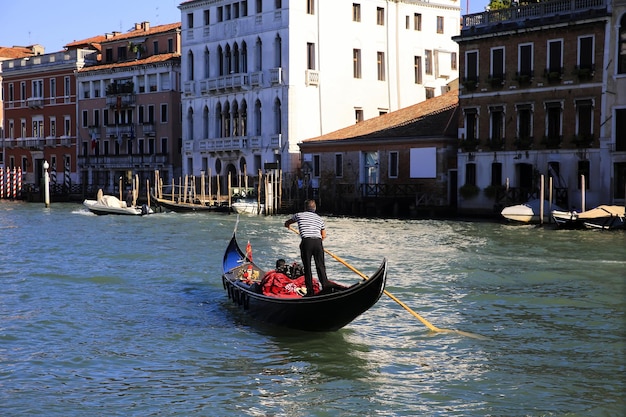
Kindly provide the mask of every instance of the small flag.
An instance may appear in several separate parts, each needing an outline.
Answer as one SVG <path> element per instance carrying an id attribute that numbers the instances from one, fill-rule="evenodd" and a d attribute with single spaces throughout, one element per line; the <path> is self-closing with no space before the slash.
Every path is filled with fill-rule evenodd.
<path id="1" fill-rule="evenodd" d="M 246 255 L 247 259 L 251 262 L 252 260 L 252 250 L 250 242 L 248 240 L 246 248 Z"/>

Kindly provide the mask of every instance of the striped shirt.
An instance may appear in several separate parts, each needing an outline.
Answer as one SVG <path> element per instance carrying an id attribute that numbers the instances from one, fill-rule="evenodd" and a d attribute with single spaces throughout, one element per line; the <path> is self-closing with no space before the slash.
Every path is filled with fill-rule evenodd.
<path id="1" fill-rule="evenodd" d="M 302 238 L 316 238 L 321 239 L 321 230 L 325 230 L 325 224 L 323 219 L 319 215 L 314 212 L 308 211 L 293 214 L 292 219 L 296 221 L 298 224 L 299 231 Z"/>

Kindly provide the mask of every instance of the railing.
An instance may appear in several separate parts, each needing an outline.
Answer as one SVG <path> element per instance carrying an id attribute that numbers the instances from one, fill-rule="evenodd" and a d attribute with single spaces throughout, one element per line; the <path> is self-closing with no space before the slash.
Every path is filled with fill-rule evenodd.
<path id="1" fill-rule="evenodd" d="M 77 159 L 78 165 L 82 168 L 90 166 L 98 166 L 110 168 L 127 168 L 127 167 L 139 164 L 148 164 L 152 165 L 159 164 L 168 164 L 168 155 L 162 154 L 135 154 L 133 155 L 86 155 L 80 155 Z"/>
<path id="2" fill-rule="evenodd" d="M 462 29 L 467 29 L 474 27 L 507 22 L 522 21 L 529 19 L 533 19 L 571 13 L 580 12 L 592 9 L 606 9 L 610 0 L 553 0 L 528 5 L 488 11 L 462 16 Z"/>

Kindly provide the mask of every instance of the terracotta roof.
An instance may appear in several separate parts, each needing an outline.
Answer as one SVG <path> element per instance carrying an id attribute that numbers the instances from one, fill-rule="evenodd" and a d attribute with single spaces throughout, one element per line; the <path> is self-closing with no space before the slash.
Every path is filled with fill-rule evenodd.
<path id="1" fill-rule="evenodd" d="M 31 56 L 35 55 L 34 54 L 31 48 L 18 46 L 8 47 L 4 47 L 0 46 L 0 58 L 13 59 L 17 59 Z"/>
<path id="2" fill-rule="evenodd" d="M 117 68 L 129 67 L 137 65 L 143 65 L 156 63 L 163 62 L 180 57 L 180 53 L 165 53 L 150 56 L 142 59 L 119 62 L 110 63 L 106 64 L 102 64 L 84 67 L 78 71 L 80 72 L 97 71 L 99 70 Z"/>
<path id="3" fill-rule="evenodd" d="M 454 90 L 439 96 L 435 97 L 405 108 L 363 121 L 342 129 L 321 136 L 303 140 L 306 143 L 322 141 L 368 139 L 392 137 L 442 136 L 451 135 L 456 136 L 455 126 L 453 126 L 458 105 L 458 90 Z"/>
<path id="4" fill-rule="evenodd" d="M 81 40 L 76 41 L 69 43 L 64 46 L 66 48 L 72 48 L 84 46 L 96 46 L 99 50 L 99 44 L 107 39 L 105 35 L 98 35 L 100 36 L 96 36 Z"/>
<path id="5" fill-rule="evenodd" d="M 137 29 L 133 29 L 129 32 L 118 34 L 105 40 L 101 43 L 111 42 L 138 37 L 152 35 L 159 33 L 167 32 L 182 27 L 180 22 L 175 23 L 167 24 L 150 27 L 147 31 L 142 28 Z"/>

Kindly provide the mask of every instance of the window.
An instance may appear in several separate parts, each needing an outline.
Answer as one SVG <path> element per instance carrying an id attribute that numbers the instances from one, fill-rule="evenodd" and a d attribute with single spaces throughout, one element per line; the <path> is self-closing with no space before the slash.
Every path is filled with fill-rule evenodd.
<path id="1" fill-rule="evenodd" d="M 353 49 L 353 77 L 356 78 L 360 79 L 361 77 L 361 50 L 359 49 Z"/>
<path id="2" fill-rule="evenodd" d="M 23 80 L 21 83 L 20 81 L 20 100 L 24 101 L 27 99 L 26 94 L 26 84 Z M 69 96 L 69 92 L 67 95 Z"/>
<path id="3" fill-rule="evenodd" d="M 548 50 L 547 73 L 555 73 L 562 74 L 562 50 L 563 40 L 552 40 L 548 42 Z"/>
<path id="4" fill-rule="evenodd" d="M 425 98 L 427 99 L 434 98 L 435 96 L 435 88 L 433 87 L 425 87 Z"/>
<path id="5" fill-rule="evenodd" d="M 455 72 L 458 68 L 457 59 L 457 53 L 455 52 L 451 52 L 450 57 L 451 55 L 451 70 L 455 70 Z"/>
<path id="6" fill-rule="evenodd" d="M 206 79 L 210 77 L 210 54 L 208 48 L 206 48 L 204 52 L 204 78 Z"/>
<path id="7" fill-rule="evenodd" d="M 168 108 L 167 104 L 161 104 L 161 123 L 167 123 L 168 121 Z"/>
<path id="8" fill-rule="evenodd" d="M 262 12 L 262 0 L 256 0 L 256 2 L 255 9 L 257 14 L 261 14 Z"/>
<path id="9" fill-rule="evenodd" d="M 430 75 L 434 74 L 433 73 L 433 54 L 432 50 L 425 50 L 425 55 L 424 70 L 425 74 Z"/>
<path id="10" fill-rule="evenodd" d="M 579 142 L 577 143 L 582 147 L 588 147 L 593 137 L 593 104 L 592 100 L 578 100 L 576 103 L 576 119 L 577 123 L 576 132 L 576 138 Z"/>
<path id="11" fill-rule="evenodd" d="M 465 167 L 466 172 L 465 179 L 465 184 L 470 185 L 476 185 L 476 164 L 472 163 L 468 163 Z"/>
<path id="12" fill-rule="evenodd" d="M 64 96 L 66 97 L 70 97 L 71 93 L 70 77 L 64 77 Z"/>
<path id="13" fill-rule="evenodd" d="M 313 174 L 312 172 L 313 177 L 319 177 L 320 175 L 321 170 L 320 163 L 320 155 L 313 155 Z"/>
<path id="14" fill-rule="evenodd" d="M 477 110 L 472 108 L 464 110 L 465 116 L 465 140 L 473 141 L 478 139 L 478 123 Z"/>
<path id="15" fill-rule="evenodd" d="M 478 51 L 467 51 L 465 59 L 466 63 L 465 68 L 466 73 L 465 76 L 466 81 L 473 81 L 478 82 Z"/>
<path id="16" fill-rule="evenodd" d="M 155 118 L 155 110 L 154 105 L 148 105 L 148 123 L 150 124 L 154 124 Z"/>
<path id="17" fill-rule="evenodd" d="M 306 0 L 307 2 L 307 14 L 313 15 L 314 13 L 315 15 L 315 9 L 314 4 L 315 0 Z"/>
<path id="18" fill-rule="evenodd" d="M 422 58 L 419 56 L 415 56 L 414 59 L 414 81 L 417 85 L 422 83 Z"/>
<path id="19" fill-rule="evenodd" d="M 384 81 L 385 79 L 385 57 L 384 52 L 377 52 L 377 66 L 378 80 L 380 81 Z"/>
<path id="20" fill-rule="evenodd" d="M 98 127 L 100 126 L 100 110 L 98 109 L 94 109 L 94 115 L 93 122 L 93 126 Z"/>
<path id="21" fill-rule="evenodd" d="M 422 15 L 419 13 L 415 13 L 414 16 L 414 30 L 417 31 L 421 31 L 422 29 Z"/>
<path id="22" fill-rule="evenodd" d="M 210 25 L 210 9 L 209 11 L 208 9 L 203 11 L 203 20 L 204 26 L 206 26 Z"/>
<path id="23" fill-rule="evenodd" d="M 153 44 L 153 54 L 155 55 L 159 54 L 159 43 L 158 41 L 154 41 Z"/>
<path id="24" fill-rule="evenodd" d="M 500 81 L 504 80 L 504 49 L 505 48 L 501 47 L 491 49 L 491 71 L 490 78 L 494 80 L 500 80 Z"/>
<path id="25" fill-rule="evenodd" d="M 307 43 L 307 69 L 311 70 L 315 70 L 316 66 L 315 65 L 315 44 L 313 43 Z"/>
<path id="26" fill-rule="evenodd" d="M 360 22 L 361 20 L 361 5 L 357 3 L 353 3 L 352 8 L 352 20 L 355 22 Z"/>
<path id="27" fill-rule="evenodd" d="M 504 110 L 502 106 L 491 106 L 490 109 L 490 116 L 491 120 L 490 127 L 490 138 L 491 142 L 492 150 L 499 149 L 501 145 L 504 138 L 504 123 L 505 117 Z"/>
<path id="28" fill-rule="evenodd" d="M 615 118 L 614 116 L 615 124 L 615 150 L 619 152 L 626 151 L 626 108 L 622 108 L 620 109 L 615 109 Z M 621 190 L 624 190 L 623 186 Z"/>
<path id="29" fill-rule="evenodd" d="M 533 137 L 532 112 L 532 106 L 528 104 L 529 105 L 517 105 L 517 139 L 528 143 L 532 142 Z"/>
<path id="30" fill-rule="evenodd" d="M 358 123 L 363 121 L 364 119 L 364 114 L 362 109 L 355 109 L 355 122 Z"/>
<path id="31" fill-rule="evenodd" d="M 389 154 L 389 161 L 388 174 L 389 178 L 397 178 L 398 176 L 399 162 L 399 155 L 397 151 L 390 151 Z"/>
<path id="32" fill-rule="evenodd" d="M 502 163 L 498 162 L 494 162 L 491 166 L 491 181 L 490 185 L 493 186 L 499 186 L 503 185 L 502 174 Z"/>
<path id="33" fill-rule="evenodd" d="M 594 68 L 593 56 L 594 50 L 594 40 L 593 36 L 586 36 L 578 38 L 578 61 L 577 68 L 580 70 L 593 70 Z"/>
<path id="34" fill-rule="evenodd" d="M 377 25 L 381 25 L 381 26 L 385 24 L 385 13 L 384 8 L 380 7 L 377 7 Z"/>
<path id="35" fill-rule="evenodd" d="M 69 116 L 64 118 L 64 136 L 69 137 L 71 134 L 71 120 Z"/>
<path id="36" fill-rule="evenodd" d="M 127 59 L 127 46 L 119 46 L 117 50 L 117 56 L 118 60 L 123 60 Z"/>
<path id="37" fill-rule="evenodd" d="M 12 83 L 10 84 L 9 85 L 9 89 L 8 98 L 9 102 L 13 102 L 15 99 L 14 88 L 14 84 Z"/>
<path id="38" fill-rule="evenodd" d="M 33 80 L 32 83 L 32 97 L 37 98 L 42 98 L 44 97 L 43 90 L 43 80 Z"/>
<path id="39" fill-rule="evenodd" d="M 523 44 L 518 46 L 518 76 L 534 77 L 533 68 L 534 65 L 533 60 L 533 44 Z"/>
<path id="40" fill-rule="evenodd" d="M 617 49 L 617 74 L 626 74 L 626 13 L 620 21 L 619 28 L 619 33 Z"/>
<path id="41" fill-rule="evenodd" d="M 338 179 L 339 178 L 343 177 L 343 154 L 339 153 L 335 154 L 335 175 Z"/>
<path id="42" fill-rule="evenodd" d="M 174 52 L 174 46 L 173 39 L 169 38 L 171 39 L 168 39 L 168 52 L 170 53 Z"/>
<path id="43" fill-rule="evenodd" d="M 556 148 L 560 145 L 561 139 L 562 124 L 561 123 L 562 108 L 560 102 L 549 102 L 545 103 L 546 111 L 546 133 L 545 144 L 547 148 Z"/>
<path id="44" fill-rule="evenodd" d="M 82 127 L 85 128 L 88 126 L 88 112 L 87 110 L 83 110 L 82 113 Z"/>
<path id="45" fill-rule="evenodd" d="M 51 78 L 50 81 L 50 97 L 51 99 L 56 97 L 56 80 L 55 78 Z"/>
<path id="46" fill-rule="evenodd" d="M 187 16 L 187 28 L 191 29 L 192 28 L 194 27 L 194 17 L 193 13 L 188 13 Z"/>
<path id="47" fill-rule="evenodd" d="M 112 48 L 107 48 L 105 52 L 105 62 L 109 63 L 113 62 L 113 52 Z"/>
<path id="48" fill-rule="evenodd" d="M 437 28 L 437 33 L 439 34 L 443 34 L 444 32 L 444 18 L 441 16 L 437 16 L 436 26 Z"/>
<path id="49" fill-rule="evenodd" d="M 405 19 L 405 27 L 407 30 L 410 29 L 410 16 L 407 15 Z"/>

